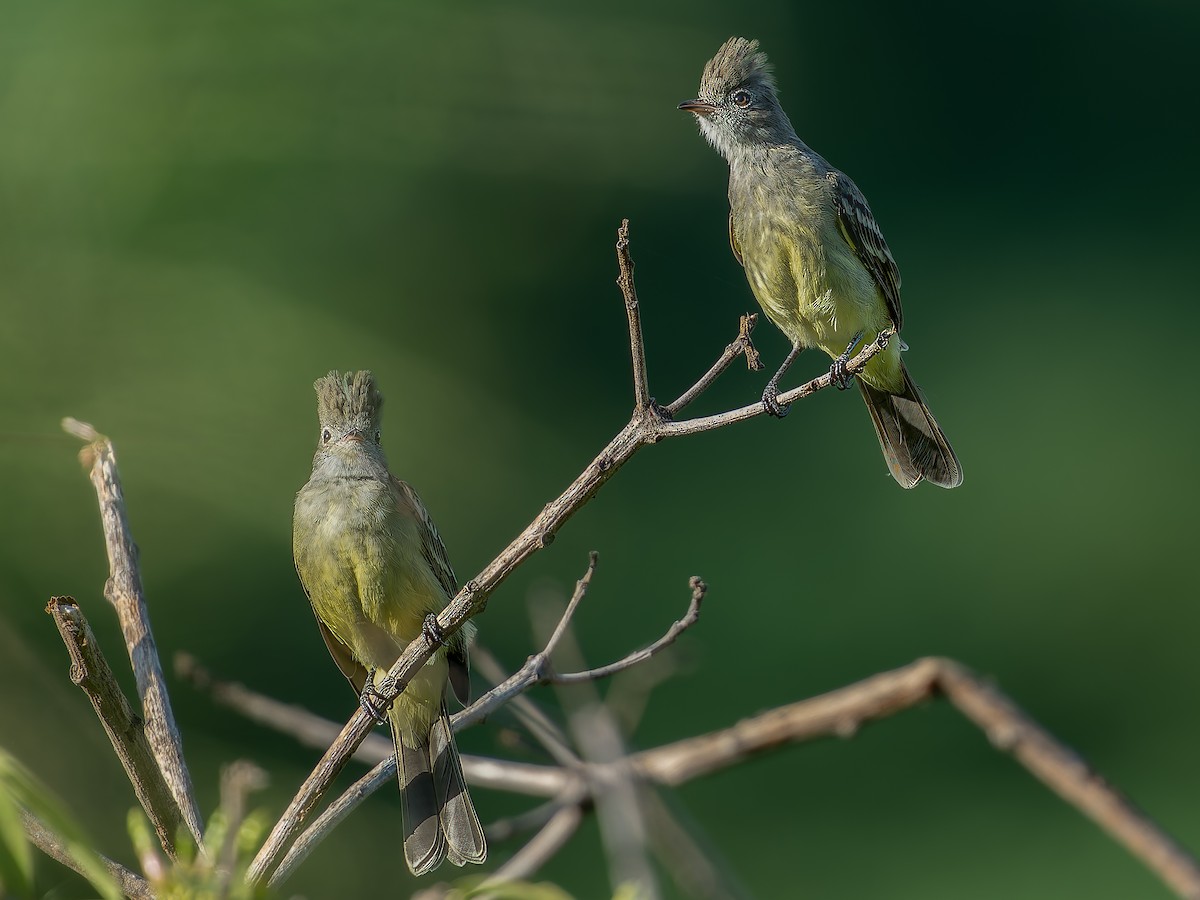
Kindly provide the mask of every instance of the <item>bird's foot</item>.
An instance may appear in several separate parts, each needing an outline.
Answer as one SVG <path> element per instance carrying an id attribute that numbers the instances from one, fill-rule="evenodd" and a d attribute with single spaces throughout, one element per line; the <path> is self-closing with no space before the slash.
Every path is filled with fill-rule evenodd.
<path id="1" fill-rule="evenodd" d="M 839 357 L 833 361 L 829 371 L 832 384 L 839 390 L 846 390 L 849 385 L 854 379 L 854 374 L 847 371 L 847 360 Z"/>
<path id="2" fill-rule="evenodd" d="M 832 384 L 840 390 L 845 390 L 853 380 L 855 374 L 848 372 L 848 363 L 862 338 L 864 332 L 860 331 L 856 333 L 842 353 L 834 359 L 829 371 Z"/>
<path id="3" fill-rule="evenodd" d="M 781 419 L 787 416 L 790 409 L 790 405 L 783 405 L 779 403 L 777 398 L 779 393 L 778 384 L 773 380 L 767 384 L 762 396 L 762 403 L 766 411 L 770 416 Z"/>
<path id="4" fill-rule="evenodd" d="M 387 708 L 391 705 L 375 686 L 374 677 L 377 670 L 371 669 L 359 697 L 360 705 L 378 724 L 386 721 Z"/>
<path id="5" fill-rule="evenodd" d="M 430 642 L 436 646 L 445 646 L 445 632 L 438 621 L 438 617 L 431 613 L 426 616 L 422 628 L 422 633 Z"/>

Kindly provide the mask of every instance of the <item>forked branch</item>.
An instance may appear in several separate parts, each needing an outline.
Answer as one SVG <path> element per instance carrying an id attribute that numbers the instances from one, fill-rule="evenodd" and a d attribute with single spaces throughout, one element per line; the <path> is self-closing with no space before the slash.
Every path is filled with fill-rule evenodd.
<path id="1" fill-rule="evenodd" d="M 557 532 L 638 450 L 666 438 L 708 431 L 764 414 L 761 402 L 710 417 L 672 422 L 648 398 L 644 406 L 637 406 L 640 396 L 650 397 L 648 384 L 645 388 L 635 387 L 635 408 L 631 419 L 564 492 L 549 504 L 495 559 L 464 585 L 437 618 L 443 634 L 453 634 L 468 618 L 483 610 L 490 595 L 512 572 L 538 550 L 549 545 Z M 253 862 L 249 875 L 253 882 L 266 877 L 353 752 L 373 727 L 373 719 L 361 708 L 357 710 L 300 788 Z M 643 379 L 644 363 L 639 306 L 633 290 L 632 266 L 628 262 L 628 223 L 626 219 L 618 232 L 617 253 L 634 357 L 635 380 Z M 412 642 L 391 668 L 377 691 L 387 702 L 395 699 L 438 647 L 424 633 Z M 848 363 L 847 372 L 856 373 L 888 344 L 892 332 L 884 331 Z M 827 373 L 779 397 L 780 403 L 788 403 L 830 386 L 832 377 Z M 748 329 L 744 324 L 738 338 L 746 337 L 742 352 L 749 350 Z M 690 390 L 683 395 L 691 401 L 700 392 Z"/>

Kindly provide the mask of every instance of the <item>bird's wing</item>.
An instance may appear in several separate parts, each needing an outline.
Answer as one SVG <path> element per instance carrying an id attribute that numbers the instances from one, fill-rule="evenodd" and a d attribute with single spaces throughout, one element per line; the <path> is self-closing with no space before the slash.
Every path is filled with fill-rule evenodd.
<path id="1" fill-rule="evenodd" d="M 314 615 L 322 637 L 331 655 L 338 667 L 349 681 L 357 693 L 361 694 L 368 675 L 367 669 L 355 659 L 350 649 L 323 621 L 314 606 Z M 305 592 L 312 602 L 306 587 Z"/>
<path id="2" fill-rule="evenodd" d="M 831 185 L 836 203 L 837 221 L 841 235 L 876 282 L 887 304 L 890 316 L 897 331 L 902 328 L 902 312 L 900 296 L 901 276 L 885 240 L 864 196 L 851 179 L 836 170 L 825 175 Z"/>
<path id="3" fill-rule="evenodd" d="M 426 508 L 413 488 L 405 482 L 393 477 L 393 481 L 407 504 L 412 510 L 418 523 L 422 555 L 445 592 L 447 601 L 458 593 L 458 585 L 442 539 Z M 469 662 L 467 652 L 466 630 L 461 630 L 447 641 L 446 653 L 449 670 L 449 679 L 456 697 L 465 705 L 469 699 Z"/>
<path id="4" fill-rule="evenodd" d="M 427 510 L 414 489 L 406 482 L 393 478 L 393 482 L 399 491 L 404 502 L 411 510 L 417 520 L 422 554 L 449 599 L 454 597 L 458 590 L 456 578 L 449 562 L 447 553 L 440 535 Z"/>
<path id="5" fill-rule="evenodd" d="M 730 246 L 734 256 L 738 263 L 744 267 L 744 263 L 742 255 L 738 246 L 734 228 L 734 216 L 731 209 L 729 216 L 728 223 L 728 229 Z"/>

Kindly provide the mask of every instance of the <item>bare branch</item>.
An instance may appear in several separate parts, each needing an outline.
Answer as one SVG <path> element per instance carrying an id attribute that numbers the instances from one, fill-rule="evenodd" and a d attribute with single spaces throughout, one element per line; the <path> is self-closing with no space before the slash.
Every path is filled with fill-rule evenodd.
<path id="1" fill-rule="evenodd" d="M 718 414 L 676 422 L 662 422 L 658 429 L 658 438 L 685 436 L 713 430 L 762 415 L 766 412 L 760 400 L 746 406 Z M 872 358 L 884 350 L 895 333 L 889 329 L 885 329 L 878 334 L 875 340 L 867 345 L 847 363 L 847 373 L 854 374 L 860 372 Z M 779 395 L 778 402 L 784 406 L 809 396 L 832 385 L 832 376 L 827 372 L 802 385 Z"/>
<path id="2" fill-rule="evenodd" d="M 1005 696 L 952 659 L 928 658 L 823 695 L 781 707 L 719 731 L 633 755 L 633 765 L 642 775 L 663 784 L 676 785 L 741 762 L 750 756 L 791 743 L 826 736 L 851 737 L 865 722 L 890 716 L 940 694 L 983 730 L 997 748 L 1009 753 L 1055 793 L 1084 813 L 1182 897 L 1200 899 L 1200 863 L 1146 815 L 1096 774 L 1086 762 L 1046 731 Z"/>
<path id="3" fill-rule="evenodd" d="M 639 794 L 649 829 L 651 846 L 666 870 L 676 882 L 682 895 L 699 900 L 733 900 L 748 896 L 746 890 L 731 879 L 724 863 L 711 847 L 700 847 L 684 826 L 678 822 L 656 791 L 646 789 Z"/>
<path id="4" fill-rule="evenodd" d="M 741 316 L 738 338 L 727 346 L 712 367 L 696 383 L 670 404 L 661 409 L 666 418 L 673 418 L 713 384 L 738 356 L 745 355 L 748 369 L 755 371 L 762 368 L 760 357 L 751 340 L 751 334 L 757 322 L 758 315 L 752 312 Z"/>
<path id="5" fill-rule="evenodd" d="M 543 864 L 556 854 L 574 834 L 582 820 L 583 812 L 579 802 L 564 802 L 538 834 L 487 878 L 477 890 L 483 891 L 500 886 L 507 881 L 528 878 L 539 870 Z"/>
<path id="6" fill-rule="evenodd" d="M 659 894 L 657 879 L 646 852 L 648 838 L 638 796 L 639 792 L 620 731 L 613 717 L 590 682 L 576 682 L 577 688 L 571 692 L 559 687 L 559 697 L 568 717 L 568 725 L 583 758 L 590 764 L 583 772 L 586 785 L 595 805 L 601 833 L 608 857 L 610 886 L 614 892 L 626 884 L 636 885 L 637 896 L 654 900 Z M 583 656 L 571 629 L 562 625 L 566 617 L 561 617 L 556 631 L 560 653 L 571 665 L 582 665 Z M 535 629 L 543 632 L 549 629 L 551 612 L 546 604 L 532 609 Z"/>
<path id="7" fill-rule="evenodd" d="M 487 825 L 485 830 L 489 844 L 493 845 L 510 840 L 529 831 L 542 828 L 563 805 L 561 797 L 556 797 L 514 816 L 503 818 Z"/>
<path id="8" fill-rule="evenodd" d="M 627 313 L 630 338 L 634 388 L 635 410 L 647 410 L 652 400 L 649 393 L 645 351 L 640 318 L 639 306 L 633 278 L 634 265 L 628 251 L 629 243 L 629 220 L 624 218 L 618 231 L 618 240 L 616 246 L 619 269 L 619 275 L 617 281 L 623 296 Z"/>
<path id="9" fill-rule="evenodd" d="M 86 694 L 102 724 L 142 807 L 153 826 L 161 846 L 173 860 L 176 856 L 175 837 L 182 816 L 175 799 L 158 766 L 139 717 L 135 715 L 113 674 L 84 615 L 72 597 L 53 597 L 48 604 L 45 611 L 52 616 L 71 658 L 70 677 Z"/>
<path id="10" fill-rule="evenodd" d="M 22 808 L 21 813 L 23 827 L 31 842 L 49 856 L 68 868 L 87 878 L 86 867 L 80 864 L 70 852 L 66 841 L 30 812 Z M 149 882 L 136 873 L 116 862 L 97 853 L 96 856 L 125 895 L 133 900 L 155 900 L 155 894 Z"/>
<path id="11" fill-rule="evenodd" d="M 699 577 L 693 576 L 689 582 L 692 592 L 688 610 L 684 617 L 674 623 L 662 637 L 644 649 L 634 652 L 619 660 L 607 665 L 583 671 L 559 674 L 553 673 L 543 677 L 542 682 L 557 685 L 567 685 L 606 678 L 648 660 L 665 648 L 674 643 L 679 636 L 699 620 L 700 609 L 708 587 Z"/>
<path id="12" fill-rule="evenodd" d="M 538 683 L 549 666 L 545 651 L 530 657 L 515 675 L 507 676 L 505 670 L 486 648 L 477 645 L 471 649 L 472 663 L 476 670 L 496 686 L 453 718 L 457 728 L 464 728 L 482 721 L 502 704 L 508 703 L 522 723 L 557 763 L 566 766 L 577 766 L 581 762 L 562 730 L 543 710 L 522 693 Z M 572 614 L 570 606 L 564 616 Z"/>
<path id="13" fill-rule="evenodd" d="M 88 470 L 98 498 L 110 569 L 104 593 L 117 612 L 136 680 L 148 740 L 163 776 L 170 787 L 187 826 L 199 845 L 202 833 L 202 821 L 182 749 L 182 740 L 173 715 L 151 626 L 138 561 L 138 550 L 132 539 L 125 511 L 124 497 L 111 442 L 88 424 L 68 417 L 62 424 L 65 431 L 88 442 L 80 453 L 80 460 Z"/>
<path id="14" fill-rule="evenodd" d="M 214 677 L 189 653 L 177 653 L 174 658 L 174 672 L 180 678 L 189 682 L 198 690 L 209 693 L 215 701 L 236 711 L 250 720 L 291 736 L 303 745 L 323 750 L 328 747 L 342 726 L 297 705 L 284 703 L 254 691 L 239 683 L 223 681 Z M 353 755 L 354 760 L 371 766 L 383 759 L 390 758 L 394 751 L 391 740 L 379 734 L 369 734 Z"/>

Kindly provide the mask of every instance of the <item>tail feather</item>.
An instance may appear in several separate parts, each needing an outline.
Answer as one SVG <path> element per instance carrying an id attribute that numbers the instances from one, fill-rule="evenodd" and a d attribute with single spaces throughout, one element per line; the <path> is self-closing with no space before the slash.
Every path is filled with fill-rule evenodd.
<path id="1" fill-rule="evenodd" d="M 443 701 L 440 716 L 434 722 L 430 730 L 429 750 L 433 763 L 434 784 L 440 806 L 441 827 L 447 844 L 447 856 L 450 862 L 459 866 L 469 863 L 479 864 L 485 861 L 487 853 L 485 836 L 467 789 L 457 748 L 453 739 L 447 709 Z"/>
<path id="2" fill-rule="evenodd" d="M 401 732 L 393 719 L 392 728 L 400 791 L 404 854 L 409 869 L 415 875 L 423 875 L 435 869 L 447 856 L 447 844 L 440 823 L 438 794 L 430 764 L 429 746 L 411 747 L 403 740 Z"/>
<path id="3" fill-rule="evenodd" d="M 856 379 L 873 421 L 883 454 L 894 479 L 904 488 L 912 488 L 924 480 L 945 488 L 953 488 L 962 484 L 962 470 L 956 455 L 905 368 L 901 364 L 901 372 L 904 377 L 904 390 L 900 393 L 892 393 L 870 386 L 860 377 Z"/>
<path id="4" fill-rule="evenodd" d="M 454 742 L 445 701 L 431 726 L 427 742 L 422 746 L 410 746 L 394 718 L 391 722 L 397 762 L 400 790 L 405 860 L 411 872 L 418 877 L 434 870 L 446 859 L 458 866 L 485 861 L 487 853 L 485 836 L 467 789 L 457 748 Z"/>

